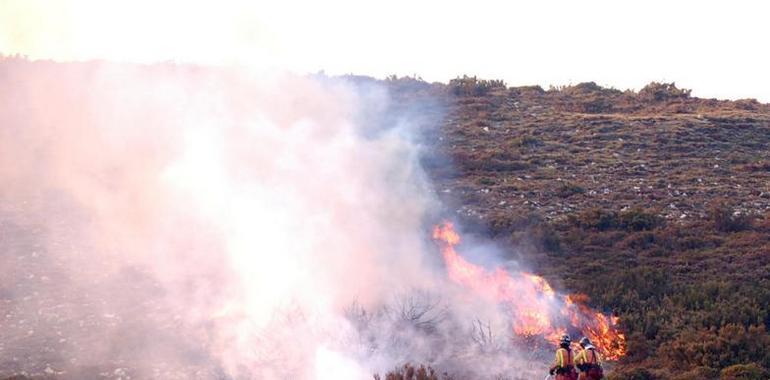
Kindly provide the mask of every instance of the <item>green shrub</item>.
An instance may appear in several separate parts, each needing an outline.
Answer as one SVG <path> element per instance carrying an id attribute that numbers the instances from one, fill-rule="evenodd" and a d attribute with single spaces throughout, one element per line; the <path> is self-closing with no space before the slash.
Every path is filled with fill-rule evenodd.
<path id="1" fill-rule="evenodd" d="M 618 221 L 621 228 L 631 231 L 637 231 L 650 230 L 660 225 L 662 220 L 657 214 L 638 208 L 634 208 L 629 210 L 621 212 L 619 215 Z"/>
<path id="2" fill-rule="evenodd" d="M 481 185 L 488 186 L 492 186 L 496 184 L 496 182 L 494 179 L 487 177 L 483 177 L 479 179 L 478 183 Z"/>

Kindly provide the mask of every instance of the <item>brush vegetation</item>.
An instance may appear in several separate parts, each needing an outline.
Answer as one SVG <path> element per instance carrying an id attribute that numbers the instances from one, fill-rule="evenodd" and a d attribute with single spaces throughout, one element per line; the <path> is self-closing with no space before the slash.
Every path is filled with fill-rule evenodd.
<path id="1" fill-rule="evenodd" d="M 426 107 L 425 114 L 441 115 L 439 122 L 423 125 L 425 139 L 444 160 L 425 158 L 425 165 L 440 197 L 464 223 L 495 238 L 562 290 L 588 295 L 591 306 L 617 314 L 628 337 L 628 355 L 617 364 L 610 379 L 767 379 L 770 374 L 770 144 L 770 106 L 751 99 L 734 101 L 697 98 L 672 83 L 652 83 L 637 92 L 607 89 L 590 82 L 545 90 L 537 86 L 507 88 L 503 82 L 462 76 L 446 85 L 432 84 L 430 95 L 443 98 L 442 109 Z M 403 104 L 420 103 L 422 97 L 402 93 L 399 99 Z"/>

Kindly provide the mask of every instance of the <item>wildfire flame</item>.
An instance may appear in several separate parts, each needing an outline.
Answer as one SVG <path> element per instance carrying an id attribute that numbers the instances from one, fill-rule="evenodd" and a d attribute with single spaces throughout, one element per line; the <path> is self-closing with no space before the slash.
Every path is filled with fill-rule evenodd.
<path id="1" fill-rule="evenodd" d="M 541 337 L 552 342 L 557 342 L 560 336 L 568 332 L 578 332 L 589 338 L 606 360 L 616 360 L 625 355 L 625 336 L 618 331 L 618 318 L 594 311 L 580 301 L 579 297 L 557 295 L 547 281 L 539 276 L 525 272 L 511 273 L 499 267 L 491 271 L 467 261 L 455 251 L 455 246 L 460 243 L 460 237 L 451 223 L 446 222 L 434 228 L 433 237 L 439 244 L 451 280 L 471 290 L 478 295 L 499 303 L 510 311 L 511 322 L 514 333 L 522 337 Z"/>

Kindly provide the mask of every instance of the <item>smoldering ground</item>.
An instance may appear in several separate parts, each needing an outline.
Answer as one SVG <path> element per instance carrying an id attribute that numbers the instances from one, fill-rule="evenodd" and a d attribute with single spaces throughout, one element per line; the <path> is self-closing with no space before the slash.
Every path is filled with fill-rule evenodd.
<path id="1" fill-rule="evenodd" d="M 407 117 L 393 115 L 387 90 L 379 86 L 323 77 L 255 74 L 243 69 L 206 68 L 168 64 L 143 66 L 106 63 L 60 63 L 7 58 L 0 64 L 0 264 L 0 376 L 20 374 L 59 378 L 197 378 L 278 379 L 367 378 L 406 362 L 426 363 L 465 377 L 523 376 L 532 368 L 508 338 L 505 317 L 494 304 L 473 298 L 448 282 L 426 229 L 440 208 L 418 162 L 426 154 Z"/>

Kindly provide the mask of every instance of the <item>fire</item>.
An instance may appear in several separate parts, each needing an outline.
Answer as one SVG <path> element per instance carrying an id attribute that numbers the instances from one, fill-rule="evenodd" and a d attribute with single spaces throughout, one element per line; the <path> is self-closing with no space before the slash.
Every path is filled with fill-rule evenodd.
<path id="1" fill-rule="evenodd" d="M 515 334 L 522 337 L 539 337 L 554 342 L 562 335 L 569 331 L 581 334 L 589 338 L 607 360 L 616 360 L 625 355 L 625 336 L 618 331 L 618 318 L 591 310 L 578 297 L 557 295 L 548 282 L 542 277 L 529 273 L 511 273 L 501 268 L 491 271 L 467 261 L 455 251 L 455 246 L 460 243 L 460 236 L 449 222 L 434 227 L 433 237 L 440 245 L 443 258 L 446 263 L 449 279 L 471 290 L 478 295 L 496 302 L 505 307 L 510 313 L 512 327 Z"/>

